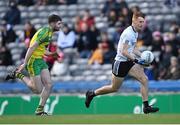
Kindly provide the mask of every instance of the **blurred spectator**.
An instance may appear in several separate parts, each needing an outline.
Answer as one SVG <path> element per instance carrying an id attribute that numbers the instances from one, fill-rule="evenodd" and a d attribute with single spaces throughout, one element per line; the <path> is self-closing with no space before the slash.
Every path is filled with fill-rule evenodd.
<path id="1" fill-rule="evenodd" d="M 153 31 L 152 37 L 153 35 L 152 46 L 152 50 L 153 52 L 157 52 L 161 53 L 161 52 L 164 48 L 164 42 L 162 36 L 162 35 L 159 31 L 155 31 L 154 33 Z"/>
<path id="2" fill-rule="evenodd" d="M 165 45 L 165 49 L 161 54 L 161 56 L 160 63 L 161 61 L 160 66 L 160 72 L 163 67 L 163 69 L 169 67 L 170 63 L 170 59 L 173 55 L 172 51 L 172 47 L 171 44 L 167 43 Z"/>
<path id="3" fill-rule="evenodd" d="M 27 39 L 27 38 L 31 39 L 34 35 L 36 33 L 36 29 L 32 24 L 30 21 L 28 21 L 25 23 L 24 30 L 24 38 Z"/>
<path id="4" fill-rule="evenodd" d="M 67 1 L 66 4 L 69 5 L 73 4 L 77 4 L 78 1 L 76 0 L 65 0 Z"/>
<path id="5" fill-rule="evenodd" d="M 163 78 L 165 71 L 166 73 L 167 67 L 171 66 L 170 65 L 170 60 L 173 55 L 172 50 L 173 49 L 171 45 L 172 44 L 166 43 L 164 47 L 164 49 L 161 53 L 159 62 L 157 62 L 159 63 L 155 65 L 156 71 L 158 68 L 158 74 L 155 70 L 156 73 L 154 74 L 159 76 L 157 77 L 158 76 L 154 76 L 158 78 L 156 79 L 162 79 L 162 76 Z"/>
<path id="6" fill-rule="evenodd" d="M 74 21 L 75 19 L 74 25 L 74 29 L 77 34 L 79 34 L 81 31 L 81 17 L 79 16 L 75 16 L 75 17 Z"/>
<path id="7" fill-rule="evenodd" d="M 126 1 L 124 0 L 117 0 L 118 4 L 118 8 L 119 8 L 121 12 L 122 10 L 122 8 L 127 8 L 128 10 L 128 5 Z"/>
<path id="8" fill-rule="evenodd" d="M 179 25 L 178 32 L 176 35 L 177 40 L 180 41 L 180 27 Z"/>
<path id="9" fill-rule="evenodd" d="M 118 42 L 121 34 L 124 29 L 122 28 L 120 24 L 116 24 L 115 28 L 115 32 L 111 35 L 113 35 L 112 40 L 115 46 L 115 48 L 117 48 Z"/>
<path id="10" fill-rule="evenodd" d="M 105 3 L 101 12 L 102 14 L 102 16 L 107 16 L 110 11 L 111 10 L 115 10 L 116 14 L 118 14 L 120 10 L 119 2 L 118 4 L 116 1 L 117 0 L 107 0 Z"/>
<path id="11" fill-rule="evenodd" d="M 17 0 L 18 5 L 29 6 L 35 5 L 34 4 L 34 0 Z"/>
<path id="12" fill-rule="evenodd" d="M 112 63 L 113 60 L 116 54 L 115 47 L 114 48 L 114 43 L 113 42 L 109 40 L 108 35 L 106 32 L 102 32 L 104 33 L 101 33 L 101 42 L 103 46 L 103 63 L 106 63 L 104 64 L 108 63 Z"/>
<path id="13" fill-rule="evenodd" d="M 151 50 L 153 53 L 155 57 L 155 59 L 154 59 L 156 63 L 154 65 L 154 70 L 157 70 L 159 67 L 160 57 L 162 53 L 164 50 L 164 42 L 162 36 L 162 35 L 159 31 L 155 31 L 155 33 L 154 31 L 152 35 L 153 37 L 153 38 L 151 46 Z M 159 71 L 155 71 L 155 76 L 157 76 L 158 72 Z"/>
<path id="14" fill-rule="evenodd" d="M 111 9 L 113 10 L 110 10 L 109 14 L 108 12 L 108 26 L 110 27 L 114 27 L 117 21 L 117 16 L 115 10 Z"/>
<path id="15" fill-rule="evenodd" d="M 73 48 L 74 47 L 76 38 L 75 37 L 75 32 L 69 28 L 67 24 L 64 24 L 63 30 L 59 31 L 57 45 L 58 43 L 58 47 L 60 47 L 62 49 L 69 48 Z"/>
<path id="16" fill-rule="evenodd" d="M 80 16 L 76 16 L 75 19 L 75 29 L 80 32 L 81 31 L 82 31 L 83 24 L 85 23 L 88 27 L 88 29 L 95 24 L 94 18 L 90 13 L 89 9 L 86 9 L 83 13 L 82 19 Z"/>
<path id="17" fill-rule="evenodd" d="M 24 42 L 25 42 L 29 43 L 33 36 L 36 32 L 36 31 L 35 27 L 30 23 L 32 22 L 27 21 L 24 26 L 23 38 L 22 38 Z"/>
<path id="18" fill-rule="evenodd" d="M 143 42 L 143 45 L 146 46 L 150 46 L 152 43 L 153 38 L 152 37 L 152 33 L 147 24 L 147 20 L 146 20 L 142 31 L 139 35 L 139 40 L 140 38 Z"/>
<path id="19" fill-rule="evenodd" d="M 37 0 L 36 3 L 36 5 L 40 6 L 43 5 L 41 6 L 47 5 L 48 1 L 49 0 Z"/>
<path id="20" fill-rule="evenodd" d="M 172 79 L 173 80 L 180 79 L 180 66 L 178 65 L 179 63 L 177 57 L 173 56 L 170 58 L 170 65 L 167 69 L 166 67 L 161 73 L 160 71 L 160 75 L 159 79 Z"/>
<path id="21" fill-rule="evenodd" d="M 125 29 L 127 26 L 131 25 L 131 21 L 132 23 L 131 19 L 132 19 L 129 11 L 128 8 L 124 8 L 126 7 L 122 8 L 122 10 L 119 15 L 118 20 L 121 26 L 121 27 Z"/>
<path id="22" fill-rule="evenodd" d="M 150 68 L 151 72 L 151 75 L 149 75 L 153 77 L 150 77 L 154 80 L 158 80 L 159 75 L 161 71 L 159 67 L 160 67 L 159 64 L 160 66 L 160 62 L 158 62 L 155 60 L 154 60 L 151 66 L 151 70 Z M 162 67 L 161 69 L 163 69 Z M 153 52 L 153 54 L 154 54 L 154 53 Z"/>
<path id="23" fill-rule="evenodd" d="M 91 43 L 90 46 L 91 44 L 90 48 L 91 50 L 95 50 L 97 48 L 100 38 L 100 33 L 99 29 L 96 28 L 95 24 L 93 24 L 90 28 L 90 39 Z"/>
<path id="24" fill-rule="evenodd" d="M 175 34 L 177 34 L 179 29 L 179 26 L 176 21 L 172 21 L 170 25 L 169 31 Z"/>
<path id="25" fill-rule="evenodd" d="M 110 50 L 109 43 L 107 42 L 100 42 L 98 45 L 98 47 L 92 54 L 88 62 L 88 64 L 108 64 L 112 63 L 113 60 L 116 54 L 116 52 L 111 49 Z"/>
<path id="26" fill-rule="evenodd" d="M 2 40 L 2 46 L 6 46 L 8 44 L 12 42 L 16 42 L 15 41 L 17 37 L 17 34 L 16 36 L 15 32 L 10 24 L 8 24 L 4 23 L 2 26 L 1 32 Z"/>
<path id="27" fill-rule="evenodd" d="M 116 51 L 112 50 L 113 49 L 109 47 L 111 46 L 107 43 L 102 43 L 104 44 L 103 47 L 104 51 L 103 49 L 103 60 L 104 64 L 111 64 L 113 61 L 116 54 Z"/>
<path id="28" fill-rule="evenodd" d="M 76 4 L 77 2 L 77 0 L 48 0 L 48 5 L 67 5 Z"/>
<path id="29" fill-rule="evenodd" d="M 120 26 L 119 27 L 119 23 L 118 26 L 116 23 L 115 28 L 115 32 L 112 33 L 112 40 L 115 46 L 117 46 L 119 39 L 120 36 L 122 32 L 120 31 L 122 30 Z"/>
<path id="30" fill-rule="evenodd" d="M 180 79 L 180 68 L 179 63 L 177 57 L 173 57 L 175 56 L 171 57 L 170 63 L 171 62 L 168 72 L 165 77 L 165 79 L 171 79 L 175 80 L 176 79 Z"/>
<path id="31" fill-rule="evenodd" d="M 95 37 L 98 35 L 95 36 L 96 33 L 92 33 L 95 32 L 91 29 L 92 30 L 88 29 L 88 27 L 86 23 L 83 23 L 82 26 L 82 31 L 79 36 L 77 40 L 76 47 L 77 45 L 78 50 L 80 53 L 80 57 L 83 58 L 89 58 L 91 51 L 92 50 L 94 50 L 97 44 L 96 41 L 92 41 L 94 40 L 94 35 Z"/>
<path id="32" fill-rule="evenodd" d="M 179 45 L 178 52 L 178 57 L 177 55 L 178 59 L 178 62 L 180 62 L 180 47 Z"/>
<path id="33" fill-rule="evenodd" d="M 101 38 L 100 42 L 103 43 L 107 43 L 108 47 L 112 50 L 115 50 L 115 47 L 113 42 L 109 40 L 108 35 L 108 33 L 106 32 L 101 32 Z"/>
<path id="34" fill-rule="evenodd" d="M 50 5 L 61 5 L 66 4 L 66 0 L 48 0 L 47 4 Z"/>
<path id="35" fill-rule="evenodd" d="M 20 24 L 21 20 L 21 13 L 17 6 L 16 0 L 10 0 L 9 5 L 9 9 L 5 14 L 3 18 L 7 23 L 8 24 L 14 25 L 19 24 Z"/>
<path id="36" fill-rule="evenodd" d="M 89 65 L 94 64 L 103 64 L 103 45 L 104 44 L 100 43 L 99 42 L 98 47 L 92 54 L 88 62 Z"/>
<path id="37" fill-rule="evenodd" d="M 30 41 L 25 41 L 24 44 L 25 46 L 22 51 L 20 58 L 22 63 L 23 63 L 27 52 L 27 50 L 29 46 Z"/>
<path id="38" fill-rule="evenodd" d="M 172 48 L 172 52 L 174 56 L 175 54 L 177 57 L 177 47 L 180 46 L 180 41 L 179 43 L 178 39 L 175 34 L 171 32 L 166 32 L 168 33 L 164 33 L 164 37 L 165 43 L 171 44 Z"/>
<path id="39" fill-rule="evenodd" d="M 86 9 L 83 14 L 82 20 L 80 20 L 80 24 L 82 29 L 82 24 L 84 23 L 88 24 L 87 25 L 89 29 L 93 24 L 94 26 L 95 20 L 94 22 L 94 17 L 90 14 L 90 10 L 88 9 Z"/>
<path id="40" fill-rule="evenodd" d="M 7 65 L 12 65 L 13 64 L 12 57 L 12 56 L 10 52 L 6 46 L 0 46 L 0 65 L 9 66 Z"/>

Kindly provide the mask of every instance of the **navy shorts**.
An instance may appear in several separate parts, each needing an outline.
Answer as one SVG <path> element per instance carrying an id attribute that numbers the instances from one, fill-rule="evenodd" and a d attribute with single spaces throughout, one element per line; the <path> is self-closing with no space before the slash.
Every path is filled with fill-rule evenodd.
<path id="1" fill-rule="evenodd" d="M 120 77 L 124 77 L 128 74 L 129 70 L 133 67 L 135 63 L 132 61 L 125 61 L 123 62 L 115 60 L 112 65 L 112 72 L 115 76 Z"/>

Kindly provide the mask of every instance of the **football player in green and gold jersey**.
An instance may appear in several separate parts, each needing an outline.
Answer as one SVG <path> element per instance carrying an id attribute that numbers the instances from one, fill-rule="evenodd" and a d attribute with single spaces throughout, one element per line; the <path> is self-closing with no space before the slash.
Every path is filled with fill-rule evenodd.
<path id="1" fill-rule="evenodd" d="M 13 79 L 17 78 L 22 80 L 34 93 L 40 94 L 40 100 L 39 105 L 36 110 L 35 113 L 37 115 L 47 115 L 46 111 L 45 113 L 44 110 L 44 106 L 50 94 L 50 92 L 52 88 L 52 84 L 49 71 L 48 69 L 48 65 L 46 63 L 43 59 L 43 57 L 44 55 L 51 56 L 51 55 L 56 56 L 58 55 L 58 52 L 49 52 L 46 48 L 51 41 L 53 32 L 57 31 L 61 28 L 62 20 L 58 15 L 53 14 L 48 17 L 48 21 L 49 25 L 38 30 L 33 37 L 30 42 L 30 45 L 26 53 L 25 59 L 23 64 L 19 66 L 16 70 L 7 75 L 6 80 Z M 30 76 L 30 78 L 23 75 L 21 72 L 24 68 L 27 70 Z"/>

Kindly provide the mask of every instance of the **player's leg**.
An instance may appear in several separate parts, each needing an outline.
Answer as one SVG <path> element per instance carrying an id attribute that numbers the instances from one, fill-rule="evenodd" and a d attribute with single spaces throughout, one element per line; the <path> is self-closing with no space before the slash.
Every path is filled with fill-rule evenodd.
<path id="1" fill-rule="evenodd" d="M 122 84 L 122 83 L 124 79 L 122 76 L 122 78 L 120 77 L 116 77 L 113 73 L 112 76 L 112 80 L 110 85 L 106 85 L 93 91 L 87 91 L 86 93 L 86 97 L 85 104 L 87 108 L 89 107 L 92 100 L 95 96 L 100 95 L 106 94 L 118 91 L 118 90 Z"/>
<path id="2" fill-rule="evenodd" d="M 42 92 L 43 88 L 42 80 L 40 75 L 37 74 L 39 74 L 39 70 L 34 70 L 35 72 L 35 74 L 33 74 L 29 72 L 31 76 L 30 78 L 29 78 L 25 76 L 21 73 L 20 72 L 16 72 L 16 70 L 12 71 L 12 73 L 8 74 L 7 78 L 8 77 L 7 81 L 9 79 L 13 79 L 18 78 L 22 80 L 34 93 L 39 94 Z M 45 113 L 43 109 L 44 109 L 44 105 L 42 108 L 42 106 L 38 106 L 35 112 L 37 116 L 38 115 L 47 115 L 47 113 Z M 36 76 L 33 76 L 34 75 Z"/>
<path id="3" fill-rule="evenodd" d="M 112 69 L 112 81 L 111 85 L 104 86 L 94 91 L 87 91 L 86 96 L 85 104 L 87 108 L 88 108 L 94 96 L 95 97 L 97 95 L 107 94 L 109 93 L 116 92 L 122 84 L 123 81 L 125 76 L 126 76 L 131 68 L 134 64 L 132 61 L 120 61 L 116 60 L 113 62 Z"/>
<path id="4" fill-rule="evenodd" d="M 121 86 L 124 79 L 123 77 L 116 77 L 113 73 L 112 75 L 112 81 L 110 85 L 106 85 L 102 87 L 97 89 L 94 91 L 95 95 L 101 95 L 110 93 L 115 92 L 117 92 L 120 87 Z"/>
<path id="5" fill-rule="evenodd" d="M 26 76 L 20 72 L 15 71 L 18 69 L 13 70 L 11 73 L 10 73 L 7 75 L 6 80 L 12 79 L 16 79 L 17 78 L 23 81 L 23 83 L 27 85 L 29 89 L 33 90 L 31 91 L 35 93 L 40 93 L 42 89 L 42 85 L 40 76 L 32 77 L 30 77 L 30 78 Z"/>
<path id="6" fill-rule="evenodd" d="M 38 94 L 40 94 L 42 92 L 43 88 L 43 86 L 40 75 L 35 76 L 31 77 L 30 76 L 31 81 L 32 89 L 31 89 L 33 93 Z"/>
<path id="7" fill-rule="evenodd" d="M 144 68 L 141 66 L 137 64 L 136 64 L 130 69 L 129 74 L 129 75 L 133 77 L 138 80 L 141 84 L 141 88 L 140 89 L 142 96 L 142 100 L 144 101 L 148 101 L 148 79 L 144 72 Z"/>
<path id="8" fill-rule="evenodd" d="M 118 61 L 114 61 L 112 67 L 112 77 L 111 81 L 112 80 L 110 85 L 107 85 L 95 90 L 96 91 L 87 91 L 86 93 L 86 97 L 85 104 L 87 108 L 88 108 L 93 98 L 97 95 L 107 94 L 109 93 L 116 92 L 119 88 L 121 85 L 123 81 L 125 76 L 126 76 L 129 69 L 130 69 L 131 65 L 128 64 L 130 63 Z M 124 65 L 125 67 L 126 70 L 124 70 Z"/>
<path id="9" fill-rule="evenodd" d="M 47 69 L 43 69 L 41 73 L 41 79 L 44 86 L 43 90 L 41 94 L 40 104 L 39 102 L 40 105 L 45 105 L 46 101 L 48 98 L 50 94 L 52 87 L 52 82 L 50 76 L 49 70 Z"/>
<path id="10" fill-rule="evenodd" d="M 133 77 L 138 80 L 141 84 L 140 93 L 141 91 L 142 97 L 142 98 L 144 106 L 144 113 L 156 112 L 160 109 L 156 107 L 153 107 L 149 106 L 148 101 L 148 79 L 144 72 L 144 68 L 141 66 L 137 64 L 136 64 L 130 69 L 129 74 L 129 75 Z"/>
<path id="11" fill-rule="evenodd" d="M 48 98 L 49 98 L 52 87 L 52 84 L 49 71 L 48 69 L 43 69 L 41 72 L 41 78 L 43 85 L 44 86 L 40 96 L 40 100 L 39 105 L 36 110 L 36 115 L 41 115 L 41 113 L 44 113 L 44 105 L 45 105 Z"/>

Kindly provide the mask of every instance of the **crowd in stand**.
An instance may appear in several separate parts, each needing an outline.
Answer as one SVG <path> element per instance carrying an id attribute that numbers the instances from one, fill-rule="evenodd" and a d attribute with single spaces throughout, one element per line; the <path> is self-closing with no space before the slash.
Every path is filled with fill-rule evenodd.
<path id="1" fill-rule="evenodd" d="M 141 11 L 139 7 L 135 6 L 131 8 L 129 8 L 127 3 L 123 0 L 115 1 L 117 0 L 107 0 L 105 3 L 100 16 L 103 17 L 107 17 L 108 21 L 108 28 L 115 28 L 114 32 L 112 34 L 108 34 L 107 30 L 101 30 L 97 28 L 95 22 L 95 18 L 88 9 L 84 10 L 83 15 L 77 15 L 75 18 L 74 26 L 69 28 L 68 24 L 64 24 L 63 28 L 58 34 L 57 42 L 53 42 L 49 45 L 49 49 L 54 52 L 57 48 L 61 50 L 59 59 L 51 57 L 45 57 L 51 69 L 55 61 L 58 60 L 61 62 L 63 57 L 63 51 L 69 48 L 77 48 L 80 58 L 85 58 L 89 60 L 87 65 L 99 64 L 100 65 L 113 63 L 112 62 L 116 54 L 116 50 L 118 41 L 121 34 L 124 29 L 131 24 L 131 19 L 132 13 L 137 11 Z M 180 79 L 180 64 L 179 66 L 180 58 L 180 27 L 177 21 L 172 21 L 168 31 L 163 31 L 163 29 L 155 31 L 151 31 L 151 27 L 148 27 L 148 22 L 146 21 L 143 31 L 139 35 L 138 46 L 142 51 L 146 49 L 150 50 L 155 54 L 155 59 L 152 66 L 146 69 L 145 71 L 149 78 L 150 79 L 158 80 L 167 79 Z M 2 38 L 0 48 L 0 65 L 13 65 L 12 56 L 8 49 L 7 44 L 11 43 L 16 41 L 25 43 L 26 47 L 22 53 L 21 58 L 23 59 L 30 41 L 34 34 L 37 30 L 29 20 L 24 25 L 24 32 L 18 36 L 13 29 L 13 26 L 16 25 L 21 24 L 21 13 L 19 9 L 18 10 L 18 5 L 28 6 L 41 5 L 51 5 L 55 4 L 62 5 L 76 4 L 78 0 L 40 0 L 36 1 L 32 0 L 15 0 L 10 0 L 9 5 L 9 9 L 4 15 L 1 28 L 1 36 Z"/>

